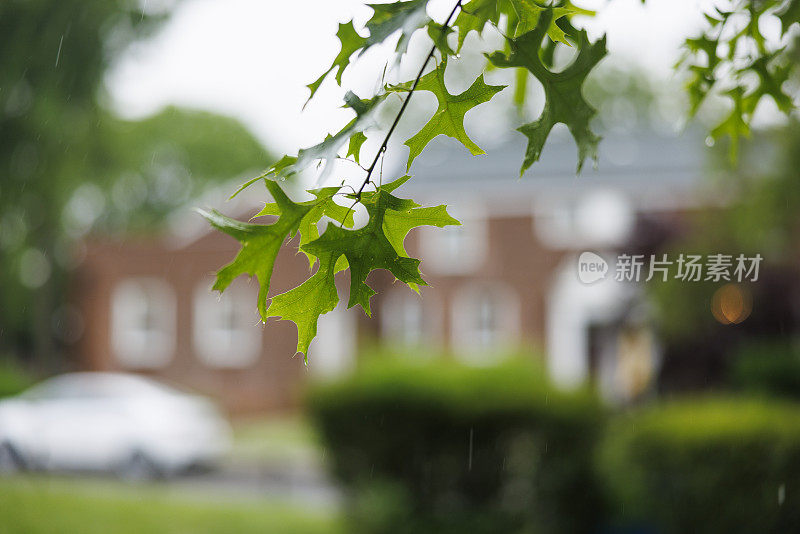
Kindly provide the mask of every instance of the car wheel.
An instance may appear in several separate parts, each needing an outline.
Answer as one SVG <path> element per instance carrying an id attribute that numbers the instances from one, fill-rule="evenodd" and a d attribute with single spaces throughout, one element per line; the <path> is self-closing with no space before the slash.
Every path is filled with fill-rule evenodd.
<path id="1" fill-rule="evenodd" d="M 16 473 L 24 469 L 25 465 L 22 457 L 18 451 L 10 443 L 0 443 L 0 475 Z"/>
<path id="2" fill-rule="evenodd" d="M 124 480 L 134 482 L 149 481 L 159 478 L 162 474 L 156 463 L 151 460 L 148 456 L 140 451 L 136 451 L 131 454 L 127 460 L 122 463 L 118 470 L 118 476 Z"/>

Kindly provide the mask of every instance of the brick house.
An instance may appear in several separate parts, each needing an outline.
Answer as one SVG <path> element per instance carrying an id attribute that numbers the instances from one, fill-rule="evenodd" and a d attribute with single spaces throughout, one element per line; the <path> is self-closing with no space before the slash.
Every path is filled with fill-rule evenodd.
<path id="1" fill-rule="evenodd" d="M 547 367 L 555 380 L 568 386 L 593 378 L 610 398 L 625 399 L 645 389 L 658 364 L 658 344 L 649 328 L 646 306 L 637 287 L 608 281 L 593 286 L 581 284 L 576 275 L 576 257 L 583 249 L 608 253 L 640 246 L 661 229 L 672 229 L 686 211 L 704 203 L 701 187 L 704 164 L 703 147 L 695 136 L 646 132 L 635 135 L 608 134 L 601 144 L 600 167 L 575 178 L 575 146 L 570 138 L 553 138 L 542 159 L 522 180 L 517 177 L 524 147 L 518 140 L 488 150 L 488 156 L 471 157 L 448 139 L 436 142 L 415 164 L 415 177 L 400 193 L 426 205 L 449 203 L 451 213 L 464 222 L 462 227 L 414 230 L 405 241 L 410 255 L 423 258 L 421 269 L 430 285 L 419 298 L 385 272 L 372 272 L 369 282 L 379 293 L 372 299 L 373 319 L 366 319 L 359 310 L 338 309 L 322 317 L 308 368 L 294 355 L 295 329 L 293 323 L 272 321 L 262 326 L 255 315 L 256 283 L 241 278 L 220 298 L 210 291 L 214 271 L 237 253 L 238 243 L 227 236 L 209 231 L 177 245 L 167 240 L 92 240 L 75 282 L 75 296 L 86 326 L 76 352 L 81 368 L 143 372 L 209 394 L 235 413 L 290 409 L 297 404 L 304 383 L 312 377 L 342 374 L 355 366 L 360 348 L 378 342 L 414 349 L 422 346 L 446 349 L 468 363 L 487 364 L 505 349 L 523 349 L 545 355 Z M 307 272 L 307 261 L 288 245 L 280 252 L 272 282 L 273 293 L 299 285 Z"/>

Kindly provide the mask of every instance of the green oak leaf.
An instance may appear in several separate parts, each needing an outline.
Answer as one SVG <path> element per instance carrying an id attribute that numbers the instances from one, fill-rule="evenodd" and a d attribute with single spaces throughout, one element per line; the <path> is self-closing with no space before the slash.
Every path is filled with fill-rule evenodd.
<path id="1" fill-rule="evenodd" d="M 333 61 L 330 67 L 313 82 L 307 86 L 311 91 L 306 103 L 311 100 L 322 83 L 331 71 L 335 71 L 336 82 L 341 86 L 341 79 L 344 71 L 350 62 L 350 58 L 357 52 L 361 54 L 374 45 L 381 43 L 392 34 L 401 30 L 401 35 L 396 48 L 399 57 L 406 52 L 411 37 L 414 32 L 426 25 L 429 20 L 426 13 L 427 0 L 411 0 L 402 2 L 395 2 L 383 4 L 367 4 L 373 11 L 373 15 L 366 24 L 369 33 L 369 37 L 363 37 L 357 33 L 351 21 L 339 25 L 337 36 L 340 42 L 340 51 Z"/>
<path id="2" fill-rule="evenodd" d="M 311 221 L 315 222 L 319 221 L 322 216 L 326 215 L 343 223 L 344 225 L 349 227 L 353 225 L 353 212 L 346 207 L 336 204 L 333 200 L 333 196 L 338 193 L 341 188 L 337 186 L 317 189 L 306 190 L 317 198 L 310 200 L 298 203 L 298 205 L 311 207 L 312 211 L 303 219 L 303 223 L 307 223 Z M 256 214 L 253 218 L 269 215 L 281 215 L 281 206 L 276 202 L 271 203 L 266 203 L 263 209 Z"/>
<path id="3" fill-rule="evenodd" d="M 318 320 L 320 316 L 335 309 L 339 300 L 334 277 L 336 260 L 330 252 L 319 257 L 319 267 L 315 273 L 300 285 L 288 291 L 272 297 L 269 307 L 266 311 L 266 317 L 277 317 L 281 320 L 289 320 L 296 324 L 298 333 L 297 352 L 303 353 L 306 363 L 310 342 L 316 337 Z"/>
<path id="4" fill-rule="evenodd" d="M 447 63 L 446 58 L 432 71 L 421 78 L 417 85 L 416 90 L 433 92 L 438 101 L 438 107 L 433 116 L 419 132 L 405 142 L 410 149 L 407 167 L 409 169 L 414 160 L 431 140 L 442 134 L 456 139 L 466 146 L 474 156 L 486 153 L 470 139 L 465 131 L 463 123 L 465 115 L 469 110 L 480 104 L 488 101 L 506 86 L 494 86 L 485 84 L 482 73 L 467 90 L 457 95 L 450 94 L 445 86 L 444 76 Z M 400 86 L 396 86 L 393 90 L 405 90 L 409 86 L 405 84 Z"/>
<path id="5" fill-rule="evenodd" d="M 391 182 L 384 184 L 380 185 L 379 189 L 390 193 L 394 191 L 411 179 L 411 175 L 405 175 Z M 370 195 L 374 195 L 376 192 L 367 191 L 362 194 L 363 198 L 367 199 L 371 198 Z"/>
<path id="6" fill-rule="evenodd" d="M 254 183 L 269 176 L 273 176 L 283 178 L 287 178 L 294 174 L 293 168 L 297 161 L 297 157 L 285 155 L 265 171 L 265 172 L 260 175 L 249 180 L 240 186 L 229 198 L 229 200 L 234 198 L 242 191 Z"/>
<path id="7" fill-rule="evenodd" d="M 300 235 L 299 246 L 319 238 L 317 223 L 323 216 L 327 216 L 337 221 L 346 227 L 352 227 L 354 223 L 354 212 L 346 207 L 335 203 L 333 199 L 341 187 L 329 187 L 307 191 L 317 198 L 307 201 L 298 203 L 298 205 L 311 207 L 310 211 L 303 217 L 297 231 Z M 264 208 L 252 218 L 269 215 L 278 216 L 282 213 L 280 205 L 276 203 L 266 203 Z M 313 267 L 316 260 L 313 256 L 305 253 L 309 260 L 309 268 Z"/>
<path id="8" fill-rule="evenodd" d="M 581 15 L 594 16 L 596 12 L 575 6 L 568 2 L 561 6 L 552 8 L 544 7 L 538 4 L 533 0 L 509 0 L 516 15 L 517 20 L 517 24 L 514 30 L 514 35 L 517 36 L 532 30 L 537 26 L 540 16 L 544 11 L 548 11 L 552 14 L 550 22 L 547 29 L 547 34 L 553 42 L 558 42 L 568 46 L 572 46 L 568 40 L 565 32 L 556 22 L 563 17 L 571 17 L 575 15 Z"/>
<path id="9" fill-rule="evenodd" d="M 461 223 L 448 214 L 445 205 L 430 207 L 421 207 L 412 200 L 402 199 L 391 195 L 386 200 L 387 206 L 391 208 L 386 211 L 383 226 L 384 233 L 399 255 L 407 256 L 403 243 L 406 236 L 411 229 L 421 226 L 431 226 L 442 227 L 450 225 L 460 225 Z M 380 187 L 378 191 L 362 193 L 362 200 L 365 205 L 376 204 L 378 192 L 391 193 L 409 180 L 412 176 L 406 175 Z"/>
<path id="10" fill-rule="evenodd" d="M 696 38 L 689 38 L 685 40 L 684 46 L 690 53 L 695 55 L 704 54 L 706 59 L 705 65 L 690 65 L 689 70 L 692 75 L 687 87 L 690 99 L 689 117 L 695 115 L 716 82 L 714 72 L 721 60 L 718 55 L 719 40 L 710 38 L 704 35 Z"/>
<path id="11" fill-rule="evenodd" d="M 242 274 L 248 274 L 256 277 L 259 283 L 258 309 L 263 321 L 266 319 L 266 300 L 276 257 L 286 238 L 295 235 L 303 219 L 314 206 L 298 204 L 290 200 L 275 181 L 265 180 L 267 188 L 280 209 L 280 216 L 273 224 L 263 225 L 243 222 L 225 216 L 215 210 L 209 211 L 197 210 L 211 225 L 241 242 L 242 247 L 233 261 L 218 271 L 213 289 L 223 292 L 235 278 Z"/>
<path id="12" fill-rule="evenodd" d="M 405 176 L 372 190 L 347 197 L 359 199 L 370 216 L 365 226 L 356 230 L 346 229 L 354 224 L 353 210 L 332 201 L 342 188 L 332 187 L 310 190 L 315 198 L 301 202 L 291 201 L 275 180 L 264 180 L 275 202 L 267 203 L 255 217 L 267 215 L 278 217 L 272 224 L 256 224 L 234 220 L 215 211 L 197 210 L 215 227 L 240 241 L 242 247 L 232 262 L 219 270 L 214 286 L 214 290 L 223 291 L 241 274 L 255 276 L 259 282 L 258 310 L 262 320 L 272 317 L 295 322 L 298 332 L 297 351 L 307 357 L 309 346 L 316 335 L 319 317 L 335 309 L 339 299 L 334 277 L 337 272 L 349 268 L 351 272 L 349 307 L 361 305 L 367 315 L 371 315 L 370 300 L 375 291 L 365 282 L 369 273 L 376 269 L 385 269 L 416 291 L 425 283 L 419 271 L 420 260 L 408 257 L 403 241 L 410 230 L 423 225 L 443 227 L 460 223 L 448 215 L 445 206 L 421 207 L 412 200 L 397 197 L 392 193 L 411 177 Z M 286 241 L 300 233 L 300 250 L 309 256 L 311 269 L 317 263 L 317 270 L 299 286 L 273 297 L 266 306 L 272 272 L 277 254 Z M 318 236 L 317 223 L 325 215 L 344 224 L 329 223 L 322 236 Z"/>
<path id="13" fill-rule="evenodd" d="M 338 157 L 339 150 L 352 138 L 371 126 L 375 123 L 374 117 L 378 107 L 387 98 L 387 93 L 380 94 L 370 99 L 361 99 L 349 90 L 345 96 L 345 107 L 352 109 L 357 115 L 347 125 L 334 135 L 329 135 L 320 143 L 309 148 L 299 150 L 297 156 L 285 155 L 261 175 L 250 180 L 240 186 L 231 198 L 237 195 L 243 190 L 262 178 L 273 176 L 284 179 L 294 176 L 316 162 L 324 165 L 323 171 L 317 181 L 322 182 L 329 174 L 332 167 L 330 163 Z"/>
<path id="14" fill-rule="evenodd" d="M 341 46 L 340 51 L 333 61 L 332 65 L 316 80 L 307 86 L 311 91 L 306 104 L 311 100 L 319 87 L 331 71 L 335 71 L 335 79 L 340 86 L 343 73 L 349 62 L 351 56 L 367 44 L 367 39 L 359 35 L 356 31 L 351 20 L 346 23 L 340 23 L 337 35 Z"/>
<path id="15" fill-rule="evenodd" d="M 301 250 L 309 259 L 310 267 L 313 266 L 314 260 L 312 256 L 302 250 L 302 246 L 318 238 L 319 234 L 317 223 L 323 215 L 333 219 L 345 227 L 351 228 L 354 223 L 354 212 L 347 207 L 336 204 L 333 200 L 333 195 L 338 191 L 339 187 L 310 190 L 316 197 L 316 204 L 305 218 L 301 222 L 299 230 L 301 236 L 299 244 Z M 331 194 L 331 190 L 336 190 Z"/>
<path id="16" fill-rule="evenodd" d="M 362 132 L 357 132 L 349 139 L 348 150 L 346 156 L 348 157 L 353 156 L 355 162 L 360 164 L 360 151 L 363 144 L 367 139 L 366 135 Z"/>
<path id="17" fill-rule="evenodd" d="M 461 225 L 461 223 L 447 213 L 445 204 L 431 207 L 418 207 L 405 212 L 397 211 L 387 211 L 384 219 L 383 228 L 385 235 L 397 253 L 403 256 L 408 256 L 404 246 L 404 240 L 410 230 L 422 226 L 433 226 L 441 228 L 452 225 Z"/>
<path id="18" fill-rule="evenodd" d="M 577 172 L 581 171 L 585 158 L 590 157 L 596 161 L 599 137 L 590 130 L 589 123 L 596 111 L 585 99 L 582 93 L 582 86 L 588 74 L 607 53 L 605 36 L 593 44 L 589 42 L 585 31 L 578 32 L 576 42 L 578 55 L 569 66 L 560 72 L 553 72 L 544 66 L 538 54 L 543 39 L 552 19 L 552 13 L 545 11 L 541 15 L 535 29 L 516 38 L 508 39 L 511 52 L 509 56 L 496 52 L 487 57 L 497 67 L 525 67 L 541 82 L 545 92 L 545 106 L 539 119 L 518 128 L 529 140 L 520 175 L 538 160 L 547 138 L 554 125 L 563 122 L 569 129 L 578 146 L 578 161 Z"/>
<path id="19" fill-rule="evenodd" d="M 448 214 L 444 205 L 432 207 L 420 207 L 413 201 L 390 196 L 387 202 L 392 209 L 386 210 L 383 226 L 384 233 L 398 254 L 404 257 L 408 256 L 404 246 L 404 240 L 410 230 L 420 226 L 433 226 L 442 227 L 450 225 L 460 225 L 460 222 L 453 218 Z M 391 193 L 410 179 L 410 175 L 406 175 L 380 187 L 380 191 Z M 376 196 L 379 192 L 367 192 L 362 194 L 362 202 L 366 205 L 376 202 Z M 409 287 L 418 293 L 418 284 L 408 283 Z"/>
<path id="20" fill-rule="evenodd" d="M 498 0 L 471 0 L 463 5 L 455 20 L 454 24 L 458 29 L 457 50 L 460 51 L 467 36 L 472 31 L 476 31 L 481 34 L 487 22 L 491 22 L 496 25 L 499 23 L 501 10 L 498 4 Z"/>
<path id="21" fill-rule="evenodd" d="M 331 163 L 337 158 L 340 150 L 354 135 L 367 129 L 375 124 L 375 113 L 378 107 L 386 98 L 388 93 L 379 94 L 372 98 L 364 100 L 360 99 L 352 92 L 348 91 L 345 97 L 345 106 L 355 111 L 356 116 L 336 134 L 328 136 L 324 141 L 310 148 L 302 149 L 298 152 L 297 160 L 294 165 L 296 171 L 302 170 L 317 161 L 324 165 L 323 170 L 318 179 L 318 183 L 322 182 L 329 174 L 332 167 Z"/>
<path id="22" fill-rule="evenodd" d="M 580 8 L 567 1 L 557 7 L 548 7 L 540 4 L 533 0 L 471 0 L 463 6 L 454 24 L 458 29 L 458 43 L 457 50 L 460 50 L 468 34 L 473 30 L 481 34 L 489 21 L 496 26 L 500 23 L 500 16 L 504 14 L 508 17 L 510 27 L 507 32 L 512 36 L 518 36 L 535 28 L 541 14 L 546 11 L 553 14 L 547 28 L 547 34 L 553 42 L 560 42 L 571 47 L 564 30 L 556 23 L 563 17 L 569 18 L 575 15 L 595 16 L 595 11 Z"/>
<path id="23" fill-rule="evenodd" d="M 387 211 L 383 226 L 384 234 L 400 256 L 408 256 L 404 244 L 405 238 L 411 229 L 421 226 L 435 226 L 440 228 L 451 225 L 460 225 L 462 224 L 447 213 L 445 205 L 430 207 L 418 207 L 407 212 Z M 414 283 L 407 283 L 413 291 L 419 293 L 419 285 Z"/>
<path id="24" fill-rule="evenodd" d="M 698 37 L 685 39 L 686 53 L 677 66 L 686 66 L 691 76 L 687 85 L 687 91 L 690 98 L 690 116 L 694 116 L 708 96 L 721 94 L 730 97 L 733 102 L 732 110 L 711 132 L 711 138 L 730 137 L 729 154 L 732 164 L 736 165 L 739 139 L 748 135 L 755 111 L 764 97 L 770 97 L 782 113 L 791 114 L 795 108 L 792 94 L 783 90 L 797 64 L 795 47 L 791 45 L 776 47 L 762 32 L 761 22 L 765 15 L 771 17 L 777 14 L 781 27 L 780 33 L 783 37 L 795 23 L 800 22 L 800 3 L 796 0 L 770 0 L 759 2 L 735 2 L 722 9 L 718 6 L 705 15 L 709 27 Z M 724 32 L 734 24 L 738 27 L 737 32 Z"/>
<path id="25" fill-rule="evenodd" d="M 379 186 L 376 191 L 366 191 L 361 194 L 360 200 L 365 206 L 377 204 L 379 194 L 384 197 L 383 202 L 386 209 L 405 212 L 420 206 L 412 200 L 408 199 L 403 199 L 390 194 L 410 179 L 411 175 L 406 175 L 384 185 Z M 349 198 L 358 198 L 354 195 L 348 195 Z"/>
<path id="26" fill-rule="evenodd" d="M 749 137 L 750 133 L 750 128 L 748 123 L 744 119 L 746 112 L 744 108 L 745 104 L 744 91 L 741 87 L 735 87 L 726 93 L 733 102 L 733 107 L 728 117 L 713 129 L 711 130 L 710 135 L 714 140 L 718 140 L 726 136 L 730 138 L 729 159 L 733 165 L 737 162 L 739 141 L 741 137 Z"/>
<path id="27" fill-rule="evenodd" d="M 235 278 L 242 274 L 248 274 L 257 278 L 259 283 L 258 309 L 262 320 L 266 320 L 266 304 L 274 262 L 281 247 L 287 238 L 291 238 L 300 232 L 300 246 L 318 238 L 319 234 L 316 224 L 324 215 L 332 218 L 349 227 L 353 226 L 353 212 L 345 207 L 337 204 L 332 200 L 340 188 L 336 186 L 308 191 L 316 197 L 311 200 L 297 203 L 290 200 L 277 183 L 271 180 L 265 180 L 266 186 L 275 202 L 267 204 L 256 216 L 271 215 L 279 217 L 271 224 L 256 224 L 239 221 L 225 216 L 214 210 L 210 211 L 196 210 L 217 229 L 230 235 L 242 243 L 242 247 L 233 261 L 218 271 L 213 289 L 223 292 Z M 310 268 L 315 260 L 309 256 Z"/>
<path id="28" fill-rule="evenodd" d="M 427 27 L 427 32 L 436 47 L 442 55 L 442 57 L 455 56 L 456 52 L 451 48 L 448 42 L 448 38 L 455 30 L 449 26 L 444 26 L 431 20 Z"/>
<path id="29" fill-rule="evenodd" d="M 250 180 L 241 186 L 233 196 L 262 178 L 272 176 L 285 179 L 295 175 L 317 162 L 325 167 L 317 179 L 319 184 L 330 174 L 332 167 L 331 163 L 338 158 L 339 151 L 354 136 L 362 132 L 375 124 L 375 115 L 379 106 L 387 97 L 388 93 L 379 94 L 370 99 L 361 99 L 349 90 L 345 96 L 345 107 L 353 110 L 356 116 L 336 134 L 327 136 L 322 142 L 311 147 L 299 150 L 297 156 L 284 156 L 262 175 Z"/>
<path id="30" fill-rule="evenodd" d="M 365 51 L 370 47 L 383 41 L 397 31 L 402 31 L 396 49 L 398 57 L 405 53 L 412 34 L 418 29 L 422 28 L 428 21 L 426 10 L 428 0 L 410 0 L 380 4 L 367 4 L 374 11 L 373 15 L 366 24 L 370 34 L 361 53 Z"/>
<path id="31" fill-rule="evenodd" d="M 781 49 L 771 53 L 758 57 L 739 73 L 751 72 L 756 74 L 758 78 L 758 86 L 747 95 L 744 110 L 748 114 L 752 114 L 764 95 L 771 97 L 780 111 L 789 115 L 794 109 L 793 99 L 783 90 L 783 85 L 788 81 L 793 65 L 789 62 L 781 64 L 777 60 L 778 56 L 785 50 Z"/>
<path id="32" fill-rule="evenodd" d="M 778 17 L 781 23 L 781 36 L 785 35 L 789 28 L 796 23 L 800 23 L 800 2 L 794 1 L 790 1 L 778 15 Z"/>
<path id="33" fill-rule="evenodd" d="M 419 260 L 400 256 L 384 233 L 383 226 L 387 211 L 396 210 L 410 211 L 416 204 L 411 201 L 395 197 L 385 189 L 379 188 L 377 192 L 362 198 L 370 218 L 365 226 L 356 230 L 348 230 L 330 223 L 320 238 L 303 246 L 303 250 L 318 257 L 330 254 L 335 260 L 342 256 L 346 257 L 350 270 L 350 292 L 348 308 L 359 304 L 367 315 L 371 315 L 369 299 L 376 293 L 366 282 L 367 274 L 376 269 L 387 269 L 398 279 L 408 284 L 426 285 L 419 272 Z"/>

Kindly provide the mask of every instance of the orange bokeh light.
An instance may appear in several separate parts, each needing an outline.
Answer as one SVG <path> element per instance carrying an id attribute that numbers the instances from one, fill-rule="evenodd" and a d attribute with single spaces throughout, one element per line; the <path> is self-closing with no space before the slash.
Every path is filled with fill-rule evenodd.
<path id="1" fill-rule="evenodd" d="M 724 285 L 717 290 L 712 297 L 711 307 L 712 313 L 717 321 L 723 324 L 738 324 L 748 318 L 752 310 L 752 297 L 750 291 L 745 287 L 738 284 L 730 283 Z"/>

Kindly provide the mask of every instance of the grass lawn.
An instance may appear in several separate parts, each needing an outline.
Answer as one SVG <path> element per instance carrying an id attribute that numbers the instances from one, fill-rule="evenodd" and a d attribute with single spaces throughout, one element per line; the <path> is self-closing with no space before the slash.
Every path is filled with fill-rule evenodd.
<path id="1" fill-rule="evenodd" d="M 234 441 L 230 456 L 236 460 L 267 463 L 298 463 L 309 464 L 320 467 L 324 454 L 316 432 L 305 418 L 298 416 L 287 416 L 285 417 L 259 418 L 241 420 L 234 422 Z"/>
<path id="2" fill-rule="evenodd" d="M 126 534 L 157 533 L 193 534 L 197 533 L 330 534 L 343 532 L 334 512 L 310 507 L 306 509 L 296 503 L 284 504 L 272 500 L 260 501 L 255 498 L 241 502 L 228 499 L 222 503 L 209 497 L 181 495 L 156 485 L 128 485 L 112 481 L 50 478 L 31 476 L 0 478 L 0 531 L 4 534 L 75 533 L 88 534 Z"/>

